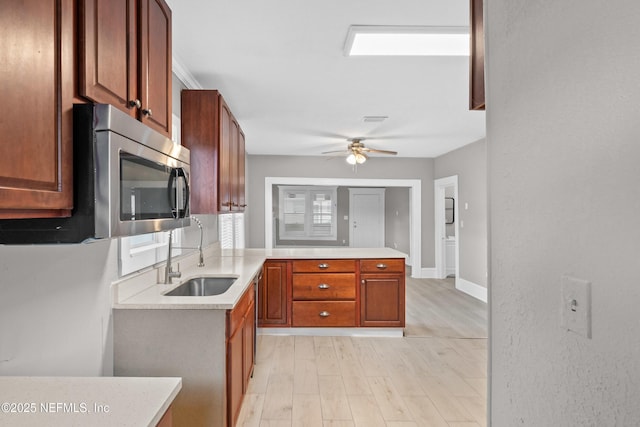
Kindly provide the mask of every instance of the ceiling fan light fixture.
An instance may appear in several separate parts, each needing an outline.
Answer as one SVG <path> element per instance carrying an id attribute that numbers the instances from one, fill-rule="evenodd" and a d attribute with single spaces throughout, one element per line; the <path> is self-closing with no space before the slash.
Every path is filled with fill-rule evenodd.
<path id="1" fill-rule="evenodd" d="M 383 25 L 377 26 L 351 25 L 348 31 L 344 47 L 344 56 L 468 56 L 470 47 L 469 27 L 403 26 L 387 26 Z"/>
<path id="2" fill-rule="evenodd" d="M 350 164 L 351 165 L 362 164 L 366 161 L 368 157 L 364 153 L 357 151 L 353 150 L 346 158 L 346 162 Z"/>

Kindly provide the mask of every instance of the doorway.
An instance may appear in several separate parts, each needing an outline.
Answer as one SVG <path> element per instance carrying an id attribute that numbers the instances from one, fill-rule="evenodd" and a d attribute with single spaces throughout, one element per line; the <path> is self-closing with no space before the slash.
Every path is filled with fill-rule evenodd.
<path id="1" fill-rule="evenodd" d="M 349 188 L 349 241 L 351 247 L 370 248 L 385 247 L 385 188 Z"/>
<path id="2" fill-rule="evenodd" d="M 320 178 L 298 177 L 265 177 L 264 184 L 264 202 L 265 210 L 264 221 L 265 248 L 270 249 L 275 246 L 274 235 L 275 226 L 272 195 L 273 185 L 312 185 L 366 187 L 404 187 L 409 189 L 410 234 L 410 251 L 409 255 L 412 277 L 422 277 L 422 255 L 421 198 L 422 194 L 421 179 L 384 179 L 352 178 Z"/>
<path id="3" fill-rule="evenodd" d="M 447 177 L 434 180 L 434 186 L 435 250 L 435 276 L 439 279 L 443 279 L 451 275 L 455 276 L 456 283 L 459 277 L 459 258 L 460 236 L 459 229 L 462 224 L 459 220 L 458 209 L 459 202 L 458 191 L 458 175 Z"/>

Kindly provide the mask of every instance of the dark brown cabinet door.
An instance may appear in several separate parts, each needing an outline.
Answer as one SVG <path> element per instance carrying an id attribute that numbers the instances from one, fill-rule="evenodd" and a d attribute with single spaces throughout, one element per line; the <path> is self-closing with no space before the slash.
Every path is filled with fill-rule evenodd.
<path id="1" fill-rule="evenodd" d="M 220 96 L 220 128 L 219 151 L 219 171 L 218 180 L 219 212 L 230 212 L 232 208 L 232 192 L 230 183 L 230 179 L 232 168 L 232 140 L 233 124 L 232 115 L 227 105 L 224 101 Z"/>
<path id="2" fill-rule="evenodd" d="M 137 118 L 138 110 L 135 105 L 140 102 L 138 95 L 138 86 L 137 16 L 136 0 L 84 0 L 79 2 L 80 46 L 79 50 L 80 56 L 79 91 L 80 95 L 99 103 L 108 103 Z"/>
<path id="3" fill-rule="evenodd" d="M 470 62 L 470 104 L 469 108 L 472 110 L 485 110 L 485 95 L 484 72 L 485 65 L 484 54 L 484 39 L 483 16 L 483 0 L 470 0 L 471 43 Z"/>
<path id="4" fill-rule="evenodd" d="M 140 19 L 139 29 L 140 45 L 139 62 L 140 66 L 139 79 L 139 90 L 141 103 L 140 120 L 161 133 L 171 137 L 172 99 L 172 50 L 171 11 L 163 0 L 140 0 Z"/>
<path id="5" fill-rule="evenodd" d="M 243 211 L 245 206 L 245 138 L 228 105 L 217 90 L 182 90 L 181 95 L 181 120 L 182 144 L 191 150 L 192 155 L 191 170 L 192 185 L 191 190 L 191 212 L 204 214 L 235 212 Z"/>
<path id="6" fill-rule="evenodd" d="M 361 274 L 361 326 L 384 327 L 404 327 L 405 323 L 405 290 L 404 275 L 400 274 Z"/>
<path id="7" fill-rule="evenodd" d="M 163 0 L 81 0 L 80 5 L 80 55 L 79 94 L 95 102 L 112 104 L 161 133 L 171 136 L 171 87 L 172 79 L 171 68 L 172 64 L 171 51 L 171 11 Z"/>
<path id="8" fill-rule="evenodd" d="M 74 17 L 73 0 L 3 0 L 0 4 L 0 91 L 2 98 L 0 110 L 0 218 L 28 218 L 69 216 L 73 205 L 72 172 L 72 108 L 74 88 Z"/>
<path id="9" fill-rule="evenodd" d="M 230 153 L 229 156 L 230 160 L 229 169 L 229 173 L 226 179 L 226 185 L 230 194 L 231 202 L 231 211 L 239 211 L 239 206 L 237 198 L 238 192 L 238 145 L 239 125 L 234 119 L 231 120 L 229 149 Z"/>
<path id="10" fill-rule="evenodd" d="M 256 320 L 255 317 L 255 304 L 252 302 L 247 312 L 243 328 L 243 392 L 246 394 L 251 376 L 253 372 L 254 358 L 254 344 Z"/>
<path id="11" fill-rule="evenodd" d="M 182 90 L 181 95 L 181 143 L 191 150 L 191 181 L 190 202 L 191 212 L 195 214 L 213 214 L 218 212 L 218 158 L 219 154 L 218 143 L 220 129 L 219 95 L 217 91 L 207 90 Z"/>
<path id="12" fill-rule="evenodd" d="M 246 206 L 245 191 L 245 154 L 246 156 L 245 147 L 245 137 L 243 132 L 239 129 L 238 135 L 237 156 L 238 164 L 236 185 L 236 189 L 237 211 L 244 211 Z"/>
<path id="13" fill-rule="evenodd" d="M 227 344 L 227 418 L 229 427 L 235 426 L 239 412 L 243 397 L 243 358 L 242 354 L 243 348 L 243 338 L 244 336 L 242 327 L 238 327 L 228 339 Z"/>
<path id="14" fill-rule="evenodd" d="M 286 261 L 265 261 L 263 268 L 263 275 L 259 287 L 258 304 L 259 302 L 258 319 L 258 326 L 291 326 L 289 314 L 288 301 L 290 301 L 287 276 L 288 264 Z"/>

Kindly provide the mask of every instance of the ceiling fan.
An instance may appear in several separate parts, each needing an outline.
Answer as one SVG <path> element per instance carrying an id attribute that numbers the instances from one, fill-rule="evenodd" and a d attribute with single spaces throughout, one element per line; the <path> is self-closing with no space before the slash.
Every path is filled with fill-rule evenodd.
<path id="1" fill-rule="evenodd" d="M 332 154 L 341 153 L 347 155 L 346 161 L 351 165 L 362 164 L 368 159 L 367 153 L 377 153 L 391 155 L 396 155 L 397 151 L 383 150 L 371 148 L 367 148 L 362 142 L 365 138 L 351 138 L 346 150 L 340 150 L 324 152 L 321 154 Z"/>

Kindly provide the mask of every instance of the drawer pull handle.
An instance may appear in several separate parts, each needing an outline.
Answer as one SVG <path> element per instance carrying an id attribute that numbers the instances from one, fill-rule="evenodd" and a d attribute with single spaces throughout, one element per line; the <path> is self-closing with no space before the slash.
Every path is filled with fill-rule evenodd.
<path id="1" fill-rule="evenodd" d="M 325 263 L 322 263 L 318 265 L 318 268 L 321 269 L 325 269 L 329 268 L 329 264 Z"/>
<path id="2" fill-rule="evenodd" d="M 379 269 L 386 269 L 387 267 L 387 265 L 383 263 L 380 263 L 375 266 Z"/>
<path id="3" fill-rule="evenodd" d="M 325 283 L 322 283 L 318 285 L 318 288 L 321 289 L 329 289 L 330 287 L 330 285 Z"/>
<path id="4" fill-rule="evenodd" d="M 330 316 L 330 313 L 327 311 L 323 311 L 319 313 L 319 316 L 322 317 L 326 317 Z"/>

